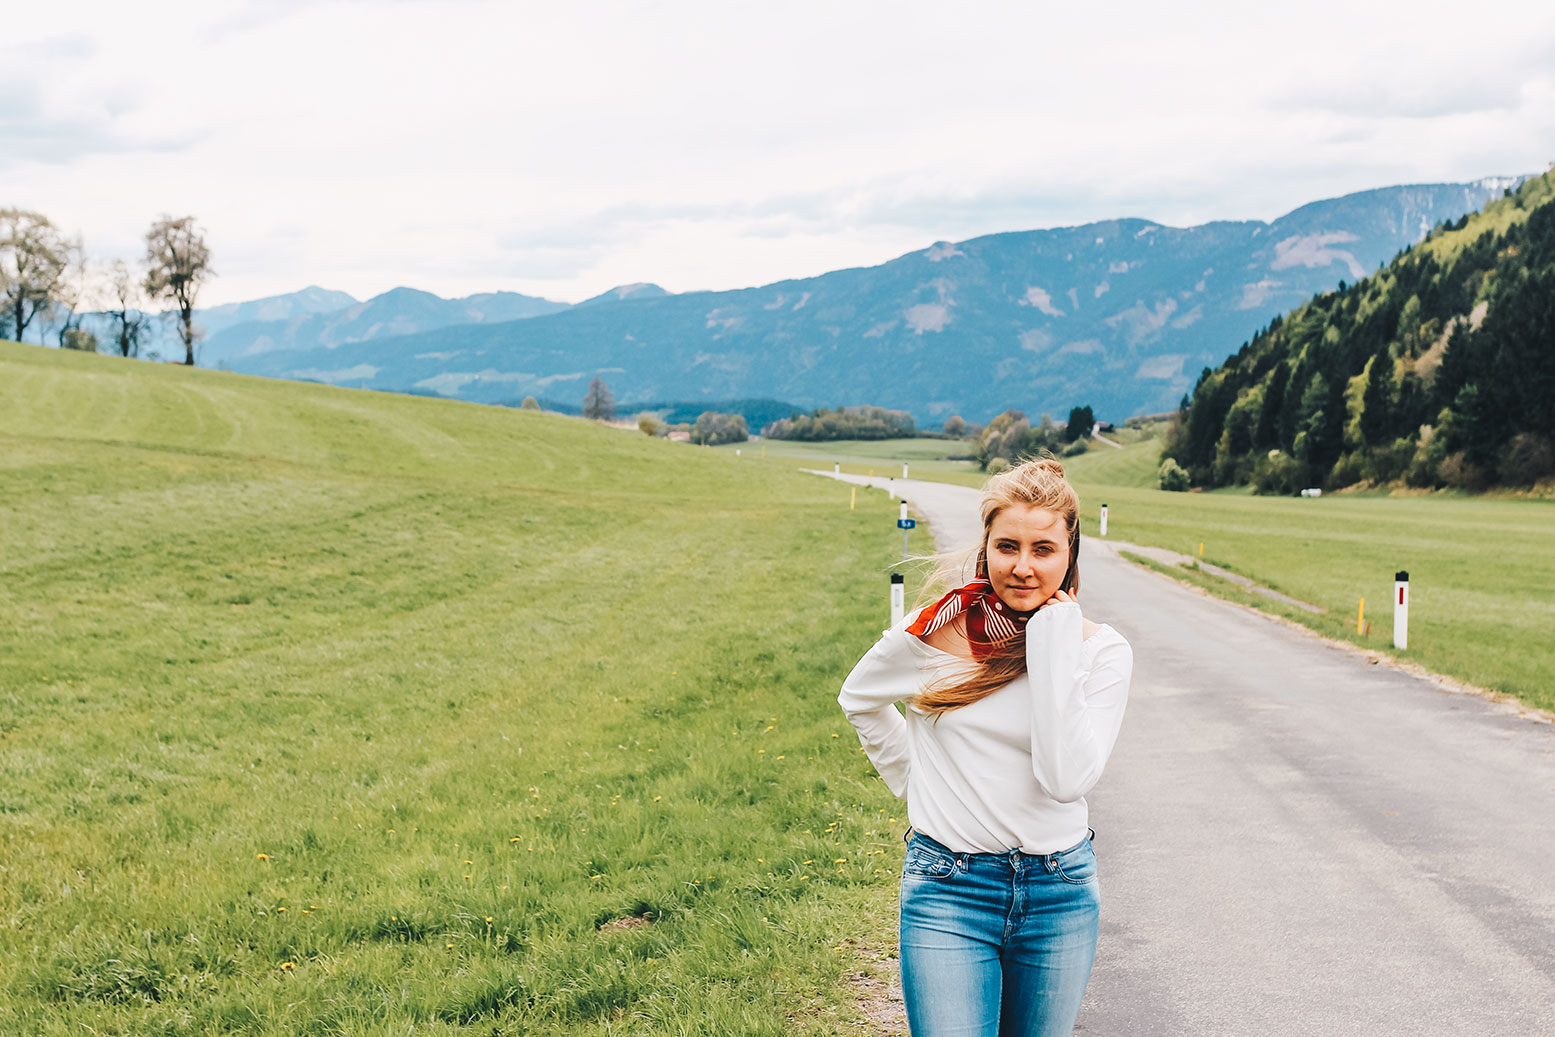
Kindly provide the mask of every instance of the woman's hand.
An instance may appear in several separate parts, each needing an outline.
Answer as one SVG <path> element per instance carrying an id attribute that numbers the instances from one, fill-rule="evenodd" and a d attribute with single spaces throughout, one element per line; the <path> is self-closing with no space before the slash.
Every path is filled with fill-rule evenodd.
<path id="1" fill-rule="evenodd" d="M 1068 592 L 1060 589 L 1038 607 L 1038 611 L 1054 603 L 1077 603 L 1077 598 Z"/>
<path id="2" fill-rule="evenodd" d="M 1071 603 L 1078 604 L 1076 596 L 1060 589 L 1052 595 L 1043 605 L 1038 607 L 1038 611 L 1054 603 Z M 1100 625 L 1082 617 L 1082 639 L 1087 640 L 1100 629 Z"/>

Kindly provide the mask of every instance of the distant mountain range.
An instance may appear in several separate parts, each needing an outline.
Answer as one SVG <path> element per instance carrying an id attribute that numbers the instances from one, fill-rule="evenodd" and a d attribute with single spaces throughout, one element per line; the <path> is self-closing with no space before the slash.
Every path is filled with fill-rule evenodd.
<path id="1" fill-rule="evenodd" d="M 1203 367 L 1217 364 L 1272 318 L 1319 292 L 1366 276 L 1442 222 L 1455 220 L 1515 186 L 1522 178 L 1490 178 L 1472 182 L 1382 188 L 1306 205 L 1274 221 L 1224 221 L 1180 229 L 1141 219 L 1111 220 L 1074 227 L 995 234 L 955 243 L 941 242 L 883 264 L 735 291 L 670 294 L 654 285 L 627 285 L 574 306 L 505 292 L 450 300 L 404 288 L 328 310 L 321 289 L 236 306 L 244 314 L 217 327 L 201 312 L 210 336 L 197 353 L 200 364 L 256 374 L 496 402 L 580 396 L 592 375 L 601 374 L 619 398 L 689 401 L 776 397 L 806 407 L 867 403 L 908 410 L 927 426 L 954 414 L 981 421 L 1008 407 L 1060 415 L 1083 403 L 1110 419 L 1174 408 Z"/>

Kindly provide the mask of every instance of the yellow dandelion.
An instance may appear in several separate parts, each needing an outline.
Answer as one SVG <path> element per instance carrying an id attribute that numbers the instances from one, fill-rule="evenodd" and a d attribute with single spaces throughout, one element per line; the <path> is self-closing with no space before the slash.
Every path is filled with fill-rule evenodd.
<path id="1" fill-rule="evenodd" d="M 464 874 L 462 878 L 467 879 L 467 880 L 471 878 L 471 874 Z"/>
<path id="2" fill-rule="evenodd" d="M 514 837 L 510 839 L 510 843 L 516 843 L 521 841 L 521 837 Z"/>
<path id="3" fill-rule="evenodd" d="M 395 829 L 391 828 L 390 828 L 386 830 L 388 834 L 395 834 Z"/>
<path id="4" fill-rule="evenodd" d="M 454 948 L 454 944 L 452 943 L 447 943 L 446 945 L 446 949 L 452 949 Z"/>
<path id="5" fill-rule="evenodd" d="M 489 926 L 493 921 L 493 916 L 486 916 L 485 921 Z"/>
<path id="6" fill-rule="evenodd" d="M 847 862 L 847 858 L 839 858 L 834 860 L 834 864 L 842 864 Z"/>
<path id="7" fill-rule="evenodd" d="M 813 860 L 806 860 L 801 863 L 806 866 L 814 864 Z"/>
<path id="8" fill-rule="evenodd" d="M 785 759 L 785 755 L 778 755 L 775 759 L 781 760 Z"/>
<path id="9" fill-rule="evenodd" d="M 287 908 L 283 906 L 277 908 L 278 913 L 279 912 L 283 912 L 287 911 Z"/>
<path id="10" fill-rule="evenodd" d="M 761 858 L 756 859 L 758 863 L 765 863 L 765 860 Z"/>
<path id="11" fill-rule="evenodd" d="M 397 916 L 392 916 L 391 914 L 391 921 L 397 921 Z"/>
<path id="12" fill-rule="evenodd" d="M 760 754 L 765 754 L 767 750 L 763 749 L 759 749 L 758 752 Z"/>
<path id="13" fill-rule="evenodd" d="M 256 853 L 256 859 L 261 860 L 266 860 L 270 859 L 268 854 L 263 853 Z"/>
<path id="14" fill-rule="evenodd" d="M 470 865 L 474 862 L 470 860 L 465 860 L 463 863 L 466 865 Z"/>
<path id="15" fill-rule="evenodd" d="M 801 881 L 809 881 L 810 876 L 806 875 L 802 875 L 800 878 Z"/>
<path id="16" fill-rule="evenodd" d="M 834 733 L 830 735 L 833 739 L 841 737 L 838 734 Z"/>
<path id="17" fill-rule="evenodd" d="M 281 963 L 280 968 L 283 970 L 293 970 L 295 967 L 295 962 L 289 961 Z"/>
<path id="18" fill-rule="evenodd" d="M 654 802 L 658 802 L 662 800 L 662 796 L 656 796 L 652 798 Z"/>

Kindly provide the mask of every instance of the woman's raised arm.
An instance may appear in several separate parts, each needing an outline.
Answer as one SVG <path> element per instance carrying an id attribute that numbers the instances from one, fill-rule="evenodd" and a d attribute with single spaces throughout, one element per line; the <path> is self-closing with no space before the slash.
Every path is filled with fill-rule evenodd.
<path id="1" fill-rule="evenodd" d="M 1099 779 L 1119 733 L 1132 673 L 1132 650 L 1123 637 L 1102 632 L 1087 667 L 1081 612 L 1078 603 L 1054 601 L 1032 616 L 1026 628 L 1027 661 L 1033 708 L 1031 738 L 1034 777 L 1047 795 L 1060 802 L 1073 802 L 1083 797 Z"/>

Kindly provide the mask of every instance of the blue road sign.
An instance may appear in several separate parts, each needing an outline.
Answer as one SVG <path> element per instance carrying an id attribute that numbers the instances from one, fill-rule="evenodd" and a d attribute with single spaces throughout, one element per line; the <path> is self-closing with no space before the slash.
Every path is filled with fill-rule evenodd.
<path id="1" fill-rule="evenodd" d="M 910 518 L 908 519 L 898 519 L 897 524 L 898 528 L 906 530 L 910 530 L 916 528 L 916 521 Z"/>

